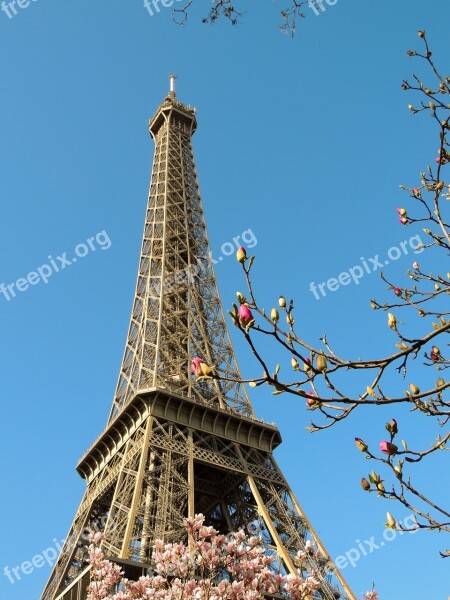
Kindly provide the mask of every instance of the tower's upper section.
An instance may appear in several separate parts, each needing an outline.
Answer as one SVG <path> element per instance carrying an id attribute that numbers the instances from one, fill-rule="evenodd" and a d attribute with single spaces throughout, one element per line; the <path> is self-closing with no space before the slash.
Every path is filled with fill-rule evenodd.
<path id="1" fill-rule="evenodd" d="M 163 103 L 158 108 L 154 116 L 149 123 L 149 131 L 155 141 L 162 126 L 166 123 L 170 123 L 172 126 L 184 129 L 192 135 L 195 131 L 197 127 L 197 123 L 195 113 L 195 109 L 180 102 L 176 99 L 175 84 L 175 75 L 170 75 L 170 90 Z"/>
<path id="2" fill-rule="evenodd" d="M 114 419 L 137 393 L 154 388 L 163 389 L 214 407 L 236 411 L 248 416 L 253 416 L 252 407 L 244 389 L 231 380 L 240 378 L 227 328 L 214 274 L 191 142 L 191 137 L 197 126 L 195 109 L 183 104 L 176 99 L 174 79 L 171 75 L 170 91 L 149 123 L 149 129 L 155 143 L 155 150 L 136 290 L 125 351 L 110 418 Z M 213 379 L 196 381 L 189 370 L 193 357 L 200 357 L 229 380 L 224 382 Z"/>

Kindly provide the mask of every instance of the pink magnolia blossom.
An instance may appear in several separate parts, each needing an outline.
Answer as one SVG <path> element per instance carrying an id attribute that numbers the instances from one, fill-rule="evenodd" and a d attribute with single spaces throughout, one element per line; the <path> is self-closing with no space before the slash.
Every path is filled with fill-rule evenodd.
<path id="1" fill-rule="evenodd" d="M 191 366 L 191 372 L 197 377 L 201 375 L 201 371 L 200 367 L 201 363 L 204 363 L 203 359 L 199 357 L 195 357 L 192 359 Z"/>
<path id="2" fill-rule="evenodd" d="M 310 407 L 314 406 L 318 403 L 316 395 L 313 391 L 309 391 L 305 393 L 308 397 L 307 401 L 306 399 L 306 404 Z"/>
<path id="3" fill-rule="evenodd" d="M 431 352 L 430 353 L 430 357 L 432 361 L 436 361 L 440 360 L 440 349 L 436 346 L 432 346 Z"/>
<path id="4" fill-rule="evenodd" d="M 445 150 L 445 148 L 441 154 L 441 149 L 438 149 L 438 157 L 435 159 L 437 163 L 443 165 L 447 163 L 448 161 L 448 156 Z"/>
<path id="5" fill-rule="evenodd" d="M 105 558 L 99 545 L 104 537 L 95 534 L 90 538 L 89 555 L 91 580 L 89 584 L 87 600 L 186 600 L 263 600 L 269 595 L 276 595 L 291 600 L 305 600 L 312 597 L 315 591 L 320 590 L 320 581 L 314 573 L 305 578 L 301 574 L 302 562 L 312 554 L 319 558 L 320 554 L 308 540 L 305 545 L 305 551 L 299 551 L 294 562 L 299 568 L 296 574 L 280 575 L 269 568 L 275 559 L 267 555 L 259 537 L 246 537 L 242 530 L 225 536 L 220 534 L 212 527 L 205 526 L 203 514 L 184 521 L 187 534 L 187 543 L 165 543 L 156 539 L 152 555 L 152 565 L 157 574 L 142 577 L 137 581 L 131 581 L 123 578 L 123 573 L 119 567 Z M 379 600 L 375 591 L 367 593 L 362 600 Z M 220 577 L 225 572 L 229 573 L 229 578 Z"/>
<path id="6" fill-rule="evenodd" d="M 380 450 L 385 454 L 391 455 L 395 455 L 398 451 L 398 447 L 394 444 L 393 444 L 388 441 L 385 440 L 380 442 Z"/>
<path id="7" fill-rule="evenodd" d="M 251 310 L 244 304 L 243 304 L 238 308 L 238 313 L 241 325 L 245 326 L 249 324 L 253 319 L 253 316 Z"/>

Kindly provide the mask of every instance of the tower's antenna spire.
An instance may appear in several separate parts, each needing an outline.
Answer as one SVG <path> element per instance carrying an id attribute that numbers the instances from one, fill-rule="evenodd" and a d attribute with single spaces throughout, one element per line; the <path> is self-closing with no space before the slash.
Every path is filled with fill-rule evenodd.
<path id="1" fill-rule="evenodd" d="M 170 92 L 169 92 L 171 96 L 175 97 L 176 93 L 175 88 L 175 79 L 177 79 L 177 77 L 175 74 L 171 73 L 169 76 L 170 86 Z"/>

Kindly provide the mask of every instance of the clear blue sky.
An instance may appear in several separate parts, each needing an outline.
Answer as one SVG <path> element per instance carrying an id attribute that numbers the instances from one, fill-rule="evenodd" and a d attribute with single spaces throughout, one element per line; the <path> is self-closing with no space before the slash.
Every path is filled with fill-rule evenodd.
<path id="1" fill-rule="evenodd" d="M 106 230 L 112 246 L 100 246 L 50 278 L 48 284 L 38 283 L 9 301 L 0 295 L 1 457 L 3 480 L 1 500 L 0 599 L 5 600 L 37 600 L 50 571 L 40 567 L 11 585 L 3 572 L 56 545 L 67 533 L 85 487 L 73 467 L 107 420 L 121 360 L 134 290 L 153 149 L 146 123 L 167 91 L 169 72 L 178 74 L 178 98 L 198 108 L 198 125 L 194 146 L 213 253 L 217 257 L 223 244 L 250 228 L 257 240 L 254 278 L 259 294 L 270 307 L 280 292 L 296 298 L 303 337 L 314 341 L 326 332 L 344 355 L 390 352 L 393 341 L 386 332 L 385 316 L 367 308 L 370 297 L 383 298 L 383 285 L 374 273 L 317 301 L 309 290 L 310 281 L 322 282 L 359 263 L 361 257 L 382 256 L 415 233 L 398 225 L 394 208 L 405 203 L 398 186 L 418 183 L 417 174 L 435 157 L 436 143 L 428 117 L 413 118 L 406 107 L 410 99 L 399 86 L 415 67 L 404 51 L 418 44 L 417 30 L 424 27 L 444 69 L 448 54 L 449 7 L 447 0 L 339 1 L 318 17 L 308 8 L 294 41 L 275 29 L 283 0 L 241 3 L 248 11 L 238 28 L 223 22 L 212 27 L 199 23 L 210 2 L 199 0 L 184 29 L 173 24 L 169 8 L 151 17 L 139 0 L 77 1 L 36 0 L 11 19 L 0 11 L 0 200 L 0 283 L 15 282 L 45 263 Z M 355 434 L 377 443 L 388 417 L 395 416 L 411 439 L 425 426 L 414 417 L 367 412 L 325 434 L 313 436 L 304 431 L 309 419 L 304 403 L 258 390 L 254 403 L 258 416 L 277 423 L 285 440 L 276 455 L 284 473 L 333 558 L 372 538 L 381 542 L 387 503 L 360 490 L 359 482 L 369 466 L 353 445 Z M 436 553 L 446 545 L 443 536 L 405 534 L 342 570 L 357 596 L 375 583 L 383 600 L 445 600 L 450 593 L 449 566 Z M 228 305 L 243 286 L 234 257 L 216 266 L 223 302 Z M 427 489 L 448 498 L 449 473 L 433 463 L 422 476 Z M 242 372 L 251 376 L 253 365 L 236 331 L 232 333 Z M 387 275 L 400 278 L 416 257 L 410 253 L 388 266 Z M 398 519 L 409 513 L 395 510 Z"/>

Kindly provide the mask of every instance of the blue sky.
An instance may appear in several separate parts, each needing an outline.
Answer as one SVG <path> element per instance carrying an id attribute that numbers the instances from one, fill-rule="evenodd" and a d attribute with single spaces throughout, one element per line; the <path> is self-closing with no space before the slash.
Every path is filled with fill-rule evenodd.
<path id="1" fill-rule="evenodd" d="M 282 0 L 241 3 L 247 12 L 237 28 L 224 21 L 208 27 L 199 20 L 211 3 L 199 0 L 183 29 L 173 24 L 169 8 L 151 17 L 139 0 L 101 2 L 36 0 L 11 19 L 0 12 L 0 166 L 0 284 L 16 281 L 50 260 L 85 243 L 86 256 L 8 301 L 0 295 L 2 408 L 1 463 L 4 483 L 1 504 L 0 597 L 4 600 L 33 600 L 38 598 L 51 569 L 42 566 L 13 584 L 2 574 L 4 566 L 14 567 L 55 546 L 66 534 L 85 488 L 74 465 L 106 423 L 120 365 L 134 290 L 153 149 L 146 124 L 168 89 L 167 74 L 176 72 L 179 99 L 197 107 L 198 123 L 194 147 L 213 254 L 218 257 L 222 245 L 249 228 L 257 240 L 254 279 L 258 294 L 270 309 L 280 293 L 297 299 L 297 319 L 305 339 L 316 340 L 325 333 L 343 355 L 390 352 L 394 342 L 385 325 L 385 315 L 369 311 L 370 297 L 385 298 L 383 286 L 375 272 L 316 301 L 308 287 L 344 272 L 364 258 L 384 255 L 417 232 L 398 225 L 394 208 L 406 203 L 397 186 L 417 184 L 418 173 L 435 158 L 436 140 L 429 118 L 412 118 L 406 106 L 412 99 L 400 89 L 401 80 L 417 68 L 404 51 L 418 45 L 417 29 L 426 29 L 436 57 L 447 60 L 449 7 L 445 0 L 379 1 L 340 0 L 318 17 L 308 8 L 294 40 L 276 30 Z M 312 435 L 304 431 L 310 416 L 301 402 L 259 390 L 252 396 L 258 416 L 277 423 L 285 440 L 275 456 L 297 497 L 334 558 L 371 539 L 383 541 L 386 502 L 360 491 L 359 482 L 369 467 L 354 447 L 355 434 L 377 443 L 388 419 L 395 415 L 409 441 L 433 431 L 414 415 L 366 412 L 324 434 Z M 445 600 L 449 594 L 449 564 L 437 557 L 446 542 L 442 536 L 405 533 L 342 570 L 357 596 L 376 583 L 382 600 Z M 230 304 L 244 284 L 234 258 L 226 258 L 215 269 L 224 304 Z M 449 478 L 437 461 L 417 474 L 428 490 L 448 499 Z M 386 274 L 404 284 L 404 273 L 416 257 L 411 250 L 386 268 Z M 242 372 L 251 377 L 253 364 L 236 330 L 231 331 Z M 274 364 L 277 354 L 268 350 Z"/>

